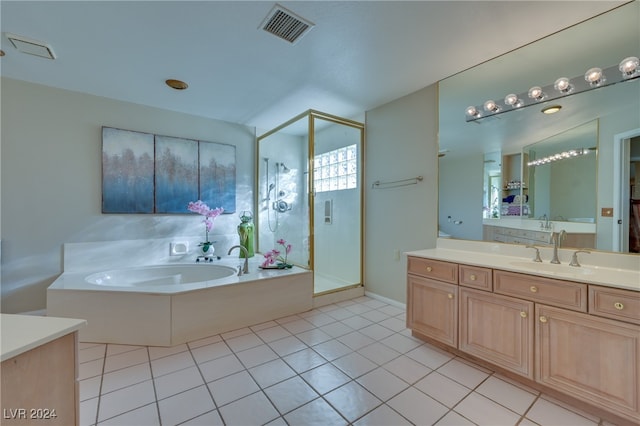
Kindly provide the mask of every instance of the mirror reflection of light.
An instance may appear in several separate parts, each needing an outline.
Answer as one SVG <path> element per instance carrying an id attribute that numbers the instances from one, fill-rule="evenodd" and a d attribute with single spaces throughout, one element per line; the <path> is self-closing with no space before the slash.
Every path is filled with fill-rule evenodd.
<path id="1" fill-rule="evenodd" d="M 530 167 L 533 167 L 548 164 L 557 161 L 576 157 L 584 155 L 588 155 L 590 151 L 589 148 L 578 148 L 580 149 L 575 149 L 558 153 L 545 157 L 535 160 L 530 161 L 526 164 Z"/>

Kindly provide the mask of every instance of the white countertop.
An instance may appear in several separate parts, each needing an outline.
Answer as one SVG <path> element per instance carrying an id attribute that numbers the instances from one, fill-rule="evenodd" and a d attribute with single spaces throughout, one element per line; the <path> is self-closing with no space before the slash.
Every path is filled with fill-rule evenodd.
<path id="1" fill-rule="evenodd" d="M 544 262 L 540 263 L 533 262 L 534 251 L 523 246 L 512 245 L 438 239 L 438 246 L 434 248 L 407 252 L 407 256 L 414 256 L 464 264 L 548 277 L 553 278 L 632 290 L 640 292 L 640 256 L 622 255 L 614 261 L 610 253 L 583 253 L 579 254 L 580 267 L 573 267 L 569 266 L 570 257 L 573 251 L 563 249 L 559 251 L 561 264 L 557 265 L 549 263 L 551 249 L 539 248 Z"/>
<path id="2" fill-rule="evenodd" d="M 1 333 L 0 342 L 0 361 L 7 360 L 77 330 L 86 325 L 86 320 L 63 318 L 25 315 L 0 314 L 0 329 Z"/>

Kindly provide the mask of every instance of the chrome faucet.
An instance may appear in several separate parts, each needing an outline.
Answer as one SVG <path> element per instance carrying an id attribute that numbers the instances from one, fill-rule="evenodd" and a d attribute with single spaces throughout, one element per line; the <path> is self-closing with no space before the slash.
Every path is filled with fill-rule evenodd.
<path id="1" fill-rule="evenodd" d="M 540 222 L 540 228 L 546 230 L 552 230 L 553 228 L 553 224 L 550 220 L 546 213 L 539 218 L 540 219 L 544 220 Z"/>
<path id="2" fill-rule="evenodd" d="M 540 253 L 538 248 L 532 245 L 526 245 L 526 248 L 531 248 L 535 249 L 535 257 L 533 260 L 533 262 L 538 262 L 538 263 L 542 262 L 542 260 L 540 256 Z"/>
<path id="3" fill-rule="evenodd" d="M 554 244 L 553 251 L 553 257 L 550 263 L 555 264 L 560 264 L 560 262 L 558 258 L 558 249 L 561 245 L 562 244 L 562 240 L 565 238 L 567 234 L 565 230 L 560 230 L 559 232 L 555 233 L 552 234 L 551 240 Z"/>
<path id="4" fill-rule="evenodd" d="M 244 265 L 241 271 L 243 275 L 249 273 L 248 262 L 248 258 L 249 258 L 247 249 L 243 246 L 239 245 L 235 245 L 230 248 L 228 252 L 228 255 L 230 255 L 232 251 L 236 248 L 239 248 L 242 254 L 244 254 Z M 241 276 L 241 273 L 237 274 Z"/>
<path id="5" fill-rule="evenodd" d="M 587 250 L 581 249 L 582 250 L 578 250 L 573 253 L 571 261 L 569 265 L 570 266 L 576 267 L 580 267 L 581 266 L 578 260 L 578 253 L 583 253 L 590 254 L 591 252 Z"/>

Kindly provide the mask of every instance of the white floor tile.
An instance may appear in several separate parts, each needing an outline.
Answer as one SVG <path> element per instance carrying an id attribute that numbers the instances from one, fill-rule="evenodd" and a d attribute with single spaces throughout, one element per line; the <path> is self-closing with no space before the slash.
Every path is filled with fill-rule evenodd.
<path id="1" fill-rule="evenodd" d="M 236 353 L 237 356 L 246 368 L 251 368 L 264 363 L 278 358 L 278 356 L 270 347 L 265 344 L 243 351 Z"/>
<path id="2" fill-rule="evenodd" d="M 232 331 L 221 334 L 221 337 L 225 340 L 231 339 L 239 336 L 252 333 L 252 331 L 249 327 L 245 327 L 243 328 L 237 329 Z"/>
<path id="3" fill-rule="evenodd" d="M 205 413 L 215 409 L 215 407 L 210 395 L 205 386 L 201 386 L 175 395 L 160 401 L 158 403 L 162 425 L 175 425 L 183 422 L 187 420 L 193 419 Z"/>
<path id="4" fill-rule="evenodd" d="M 352 352 L 352 349 L 335 339 L 313 346 L 313 349 L 326 359 L 331 361 Z"/>
<path id="5" fill-rule="evenodd" d="M 291 426 L 335 426 L 348 425 L 347 421 L 330 406 L 327 402 L 320 398 L 319 398 L 295 410 L 284 416 L 287 423 Z"/>
<path id="6" fill-rule="evenodd" d="M 260 390 L 260 388 L 247 371 L 242 371 L 209 383 L 208 386 L 218 407 L 222 406 L 256 392 Z"/>
<path id="7" fill-rule="evenodd" d="M 151 361 L 152 371 L 153 376 L 157 377 L 176 371 L 187 368 L 194 367 L 195 363 L 190 352 L 182 352 L 180 353 L 157 359 Z"/>
<path id="8" fill-rule="evenodd" d="M 376 342 L 375 340 L 357 331 L 353 331 L 336 339 L 347 346 L 353 350 L 357 350 L 361 348 L 369 345 Z"/>
<path id="9" fill-rule="evenodd" d="M 598 424 L 569 410 L 540 397 L 526 414 L 525 417 L 542 426 L 549 426 L 561 424 L 564 426 L 594 426 Z"/>
<path id="10" fill-rule="evenodd" d="M 107 346 L 107 350 L 106 354 L 107 356 L 111 356 L 144 348 L 143 346 L 131 345 L 109 344 Z"/>
<path id="11" fill-rule="evenodd" d="M 309 346 L 313 346 L 327 341 L 332 339 L 333 337 L 318 328 L 317 328 L 301 333 L 296 334 L 296 337 Z"/>
<path id="12" fill-rule="evenodd" d="M 253 332 L 257 334 L 258 330 L 259 331 L 278 326 L 278 323 L 275 321 L 269 321 L 255 325 L 249 327 Z"/>
<path id="13" fill-rule="evenodd" d="M 104 374 L 102 382 L 101 393 L 105 394 L 119 389 L 151 379 L 151 372 L 149 362 L 128 367 Z"/>
<path id="14" fill-rule="evenodd" d="M 336 321 L 336 319 L 328 315 L 317 310 L 307 312 L 299 315 L 315 326 L 320 327 Z"/>
<path id="15" fill-rule="evenodd" d="M 454 411 L 475 423 L 479 425 L 503 426 L 512 426 L 518 423 L 520 416 L 514 412 L 509 410 L 493 401 L 479 394 L 472 392 L 461 402 L 454 408 Z"/>
<path id="16" fill-rule="evenodd" d="M 224 426 L 224 423 L 221 418 L 217 410 L 214 410 L 201 415 L 181 424 L 181 426 L 204 426 L 202 425 L 211 426 Z"/>
<path id="17" fill-rule="evenodd" d="M 329 335 L 334 338 L 347 334 L 353 331 L 353 329 L 340 321 L 337 321 L 320 327 L 318 328 Z"/>
<path id="18" fill-rule="evenodd" d="M 152 382 L 148 381 L 137 384 L 106 394 L 101 395 L 98 416 L 98 422 L 103 421 L 116 416 L 151 403 L 156 400 Z"/>
<path id="19" fill-rule="evenodd" d="M 369 306 L 363 304 L 357 303 L 346 306 L 344 307 L 355 314 L 361 314 L 365 312 L 372 311 L 370 310 L 374 309 Z"/>
<path id="20" fill-rule="evenodd" d="M 287 364 L 293 368 L 298 373 L 302 373 L 327 363 L 327 360 L 312 349 L 308 348 L 284 357 L 283 358 Z"/>
<path id="21" fill-rule="evenodd" d="M 233 354 L 231 350 L 224 341 L 219 341 L 213 343 L 197 347 L 191 350 L 191 352 L 197 363 L 201 363 L 218 358 L 219 358 Z"/>
<path id="22" fill-rule="evenodd" d="M 403 426 L 413 424 L 400 415 L 395 411 L 386 405 L 382 405 L 371 412 L 354 423 L 355 426 Z"/>
<path id="23" fill-rule="evenodd" d="M 302 378 L 314 388 L 318 393 L 322 395 L 350 381 L 349 377 L 343 373 L 336 367 L 331 364 L 325 364 L 321 366 L 313 369 L 301 374 Z"/>
<path id="24" fill-rule="evenodd" d="M 288 331 L 293 334 L 304 332 L 314 328 L 316 326 L 304 319 L 300 318 L 296 320 L 282 324 L 283 327 Z"/>
<path id="25" fill-rule="evenodd" d="M 435 423 L 448 412 L 448 408 L 416 389 L 411 387 L 401 393 L 387 402 L 390 407 L 399 412 L 406 418 L 413 423 L 417 425 L 431 425 Z"/>
<path id="26" fill-rule="evenodd" d="M 348 318 L 353 316 L 357 314 L 345 308 L 340 307 L 338 308 L 328 312 L 326 312 L 326 314 L 335 319 L 339 321 L 341 321 Z"/>
<path id="27" fill-rule="evenodd" d="M 357 352 L 374 362 L 379 365 L 385 364 L 401 355 L 400 353 L 378 342 L 362 348 Z"/>
<path id="28" fill-rule="evenodd" d="M 432 370 L 412 359 L 405 356 L 401 356 L 396 358 L 388 363 L 384 364 L 383 367 L 409 384 L 413 384 L 421 379 L 431 372 Z"/>
<path id="29" fill-rule="evenodd" d="M 151 360 L 152 360 L 179 353 L 184 352 L 188 350 L 187 344 L 182 344 L 169 347 L 149 347 L 149 356 Z"/>
<path id="30" fill-rule="evenodd" d="M 341 415 L 351 422 L 363 416 L 383 403 L 381 401 L 356 382 L 352 381 L 337 389 L 326 394 L 324 397 Z"/>
<path id="31" fill-rule="evenodd" d="M 377 340 L 381 340 L 395 333 L 394 331 L 387 328 L 378 324 L 372 324 L 368 326 L 360 329 L 359 330 L 361 333 L 373 339 Z"/>
<path id="32" fill-rule="evenodd" d="M 399 352 L 404 353 L 408 352 L 420 346 L 424 343 L 414 339 L 397 333 L 381 340 L 380 342 Z"/>
<path id="33" fill-rule="evenodd" d="M 252 332 L 246 334 L 228 339 L 224 340 L 233 352 L 238 352 L 258 346 L 264 343 L 257 335 Z"/>
<path id="34" fill-rule="evenodd" d="M 452 379 L 457 382 L 462 384 L 472 390 L 485 380 L 490 374 L 484 369 L 478 366 L 474 367 L 457 359 L 453 359 L 441 367 L 437 370 L 439 373 Z"/>
<path id="35" fill-rule="evenodd" d="M 406 330 L 406 321 L 402 319 L 402 320 L 395 317 L 391 317 L 393 318 L 388 318 L 385 320 L 379 322 L 379 324 L 394 331 L 399 332 L 405 330 Z"/>
<path id="36" fill-rule="evenodd" d="M 208 345 L 214 343 L 220 342 L 224 339 L 219 335 L 214 335 L 204 338 L 200 339 L 190 342 L 187 344 L 190 349 L 194 349 L 203 346 Z"/>
<path id="37" fill-rule="evenodd" d="M 160 424 L 158 416 L 158 409 L 156 403 L 152 403 L 147 405 L 107 420 L 98 424 L 100 426 L 129 426 L 133 425 L 140 426 L 159 426 Z"/>
<path id="38" fill-rule="evenodd" d="M 269 398 L 281 414 L 285 414 L 319 397 L 318 393 L 301 378 L 296 376 L 265 389 L 264 392 Z"/>
<path id="39" fill-rule="evenodd" d="M 264 342 L 269 343 L 286 337 L 291 336 L 291 333 L 281 326 L 274 322 L 275 326 L 264 329 L 258 330 L 253 330 Z"/>
<path id="40" fill-rule="evenodd" d="M 436 372 L 433 372 L 414 385 L 418 389 L 450 408 L 454 406 L 468 395 L 471 391 L 471 390 L 452 380 Z"/>
<path id="41" fill-rule="evenodd" d="M 83 380 L 89 378 L 103 375 L 104 358 L 94 360 L 90 361 L 79 364 L 79 380 Z"/>
<path id="42" fill-rule="evenodd" d="M 186 369 L 180 370 L 158 377 L 154 379 L 155 387 L 158 400 L 166 398 L 193 388 L 201 386 L 205 384 L 199 370 L 195 367 L 191 367 Z"/>
<path id="43" fill-rule="evenodd" d="M 210 382 L 241 371 L 245 368 L 235 355 L 229 355 L 224 357 L 219 358 L 200 364 L 199 365 L 200 370 L 206 382 Z"/>
<path id="44" fill-rule="evenodd" d="M 258 392 L 236 401 L 219 409 L 221 415 L 225 423 L 229 425 L 261 425 L 269 422 L 279 417 L 279 414 L 267 398 L 262 392 Z"/>
<path id="45" fill-rule="evenodd" d="M 436 426 L 474 426 L 475 424 L 454 411 L 451 411 L 436 423 Z M 522 424 L 524 423 L 520 423 L 519 426 L 526 426 Z"/>
<path id="46" fill-rule="evenodd" d="M 378 367 L 376 364 L 356 352 L 353 352 L 331 362 L 345 373 L 352 378 L 356 378 Z"/>
<path id="47" fill-rule="evenodd" d="M 379 311 L 380 310 L 370 310 L 372 311 L 368 311 L 361 314 L 362 317 L 371 321 L 375 323 L 379 323 L 388 320 L 390 317 L 384 313 Z"/>
<path id="48" fill-rule="evenodd" d="M 409 386 L 407 383 L 383 368 L 380 367 L 372 371 L 357 379 L 357 382 L 371 392 L 378 398 L 383 401 L 386 401 L 404 390 Z"/>
<path id="49" fill-rule="evenodd" d="M 81 363 L 98 359 L 105 357 L 106 349 L 106 344 L 97 344 L 95 345 L 89 346 L 84 349 L 80 349 L 78 352 L 78 362 Z"/>
<path id="50" fill-rule="evenodd" d="M 277 359 L 272 361 L 262 364 L 249 370 L 250 373 L 259 386 L 265 388 L 292 377 L 296 375 L 296 372 L 292 369 L 281 359 Z"/>
<path id="51" fill-rule="evenodd" d="M 537 396 L 511 384 L 492 376 L 482 383 L 475 391 L 485 396 L 519 414 L 524 414 L 533 403 Z"/>
<path id="52" fill-rule="evenodd" d="M 394 306 L 388 305 L 378 309 L 379 311 L 391 316 L 397 316 L 403 314 L 405 314 L 405 310 Z"/>
<path id="53" fill-rule="evenodd" d="M 290 336 L 282 339 L 271 342 L 269 345 L 280 357 L 285 356 L 290 354 L 307 348 L 308 346 L 296 337 L 294 336 Z"/>
<path id="54" fill-rule="evenodd" d="M 446 352 L 427 344 L 424 344 L 406 353 L 405 355 L 432 369 L 437 369 L 452 359 L 455 356 Z"/>
<path id="55" fill-rule="evenodd" d="M 102 380 L 102 376 L 96 376 L 91 378 L 79 381 L 80 399 L 78 400 L 83 401 L 97 397 L 100 393 L 100 388 Z"/>
<path id="56" fill-rule="evenodd" d="M 79 420 L 80 426 L 91 426 L 96 424 L 97 413 L 98 405 L 99 398 L 95 398 L 91 399 L 80 402 L 79 411 Z"/>
<path id="57" fill-rule="evenodd" d="M 105 373 L 111 372 L 120 369 L 143 363 L 149 363 L 149 358 L 147 348 L 140 348 L 124 352 L 113 355 L 108 355 L 105 359 L 105 367 L 104 369 Z M 112 346 L 108 345 L 108 350 Z"/>

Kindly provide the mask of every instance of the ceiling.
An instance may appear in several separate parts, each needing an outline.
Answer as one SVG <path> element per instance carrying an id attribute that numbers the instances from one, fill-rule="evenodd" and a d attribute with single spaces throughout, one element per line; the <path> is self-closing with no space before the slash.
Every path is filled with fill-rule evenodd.
<path id="1" fill-rule="evenodd" d="M 258 28 L 274 5 L 274 1 L 3 1 L 0 5 L 3 56 L 0 60 L 1 76 L 95 95 L 257 127 L 259 131 L 273 128 L 310 108 L 361 121 L 366 111 L 413 92 L 482 62 L 620 5 L 623 1 L 286 1 L 279 4 L 315 24 L 311 31 L 293 45 Z M 58 58 L 51 60 L 18 52 L 7 40 L 6 32 L 49 43 Z M 169 88 L 163 83 L 171 77 L 189 83 L 188 90 L 178 91 Z"/>

